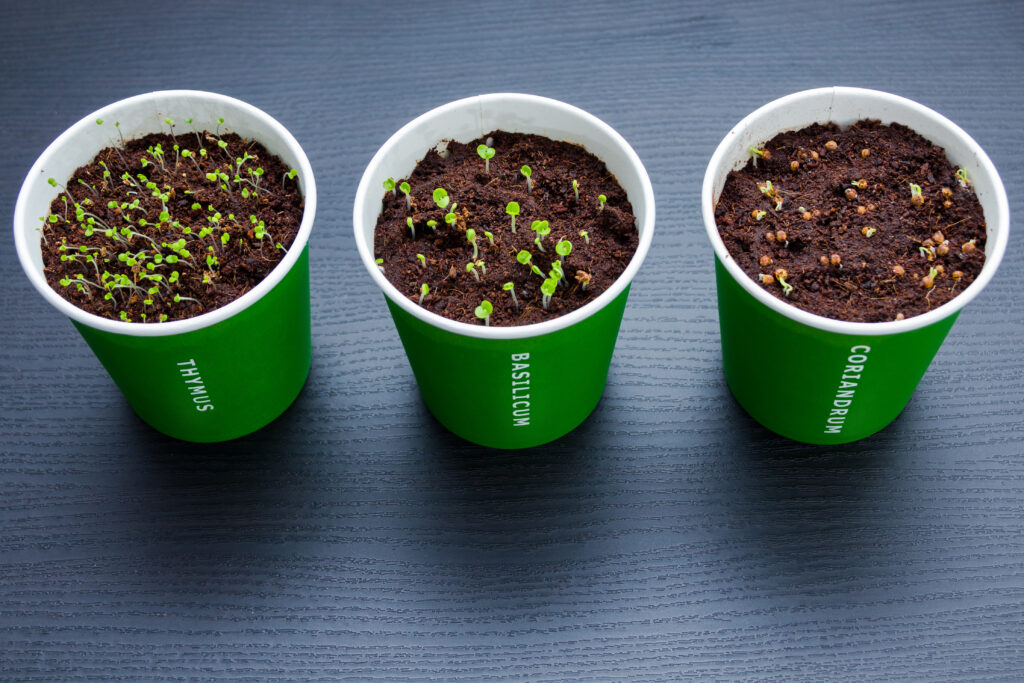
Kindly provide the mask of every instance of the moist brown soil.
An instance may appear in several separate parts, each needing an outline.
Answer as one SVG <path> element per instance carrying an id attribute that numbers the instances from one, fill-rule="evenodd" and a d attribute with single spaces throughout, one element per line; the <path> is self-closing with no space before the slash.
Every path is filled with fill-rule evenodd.
<path id="1" fill-rule="evenodd" d="M 982 209 L 969 183 L 960 182 L 942 150 L 905 126 L 863 119 L 843 131 L 833 123 L 780 134 L 763 146 L 770 158 L 753 157 L 742 170 L 730 172 L 715 209 L 716 222 L 726 247 L 739 266 L 766 290 L 786 302 L 816 314 L 844 321 L 879 322 L 919 315 L 956 297 L 980 272 L 985 260 L 986 228 Z M 922 203 L 913 204 L 911 184 L 920 186 Z M 779 268 L 791 290 L 787 297 L 777 276 Z"/>
<path id="2" fill-rule="evenodd" d="M 277 265 L 293 242 L 302 220 L 304 201 L 295 179 L 286 178 L 289 168 L 257 142 L 232 134 L 180 132 L 151 135 L 127 142 L 122 148 L 104 148 L 90 163 L 76 170 L 50 207 L 50 217 L 44 222 L 42 248 L 45 275 L 50 286 L 69 302 L 95 315 L 135 322 L 155 322 L 188 318 L 219 308 L 251 290 Z M 226 172 L 229 181 L 207 179 L 206 173 Z M 235 183 L 237 160 L 247 154 L 254 158 L 244 161 Z M 251 170 L 264 169 L 257 188 Z M 155 197 L 147 182 L 167 198 Z M 258 239 L 260 220 L 267 233 Z M 159 143 L 163 160 L 153 153 Z M 185 252 L 168 247 L 177 242 Z M 180 156 L 185 148 L 193 157 Z M 133 180 L 121 178 L 126 171 Z M 217 141 L 228 143 L 222 150 Z M 199 236 L 205 227 L 210 234 Z"/>
<path id="3" fill-rule="evenodd" d="M 619 277 L 637 249 L 638 237 L 631 205 L 605 164 L 580 146 L 533 135 L 495 131 L 467 144 L 447 142 L 448 158 L 444 158 L 433 148 L 405 180 L 411 185 L 411 210 L 402 191 L 385 192 L 374 236 L 374 250 L 387 279 L 416 303 L 425 282 L 430 290 L 421 305 L 428 310 L 456 321 L 484 324 L 473 312 L 483 299 L 492 302 L 491 325 L 513 326 L 539 322 L 567 314 L 597 297 Z M 572 242 L 572 251 L 564 260 L 565 279 L 544 309 L 540 287 L 545 279 L 517 261 L 516 254 L 525 249 L 547 277 L 552 260 L 559 259 L 554 246 L 563 239 Z M 457 208 L 455 226 L 444 223 L 445 212 L 433 201 L 434 188 L 444 188 Z M 467 240 L 466 229 L 475 229 L 478 257 L 486 267 L 477 269 L 479 281 L 465 267 L 473 258 L 473 246 Z M 531 223 L 537 220 L 548 220 L 551 231 L 542 241 L 544 252 L 535 245 Z M 488 139 L 496 151 L 487 174 L 476 147 Z M 520 204 L 514 234 L 505 208 L 511 200 Z M 520 171 L 523 164 L 532 168 L 532 193 Z M 518 310 L 502 284 L 513 281 Z M 410 215 L 414 221 L 415 239 L 406 223 Z M 605 194 L 607 204 L 600 211 L 598 195 Z M 436 234 L 426 223 L 432 219 L 438 222 Z M 578 201 L 570 183 L 578 180 Z M 579 235 L 580 231 L 588 231 L 589 244 Z M 493 234 L 493 246 L 483 232 Z M 423 254 L 426 263 L 421 264 L 416 254 Z"/>

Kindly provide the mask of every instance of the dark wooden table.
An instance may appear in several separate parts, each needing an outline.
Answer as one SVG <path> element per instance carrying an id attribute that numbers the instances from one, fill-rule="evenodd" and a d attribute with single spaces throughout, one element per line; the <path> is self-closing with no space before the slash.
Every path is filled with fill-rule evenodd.
<path id="1" fill-rule="evenodd" d="M 711 252 L 700 221 L 699 188 L 708 157 L 732 124 L 764 102 L 800 89 L 837 84 L 871 87 L 905 95 L 950 116 L 979 141 L 1003 174 L 1014 215 L 1024 215 L 1024 8 L 1013 2 L 842 3 L 570 3 L 449 4 L 217 3 L 188 1 L 171 3 L 9 3 L 0 22 L 1 214 L 10 217 L 20 182 L 40 151 L 68 125 L 110 101 L 153 89 L 188 87 L 224 92 L 258 105 L 288 126 L 308 152 L 318 178 L 320 204 L 312 241 L 314 364 L 309 383 L 295 405 L 269 428 L 236 442 L 202 447 L 169 440 L 140 423 L 71 325 L 31 290 L 7 236 L 0 249 L 0 678 L 19 681 L 98 677 L 113 679 L 659 680 L 681 678 L 803 680 L 1007 680 L 1023 675 L 1024 643 L 1024 231 L 1015 231 L 999 276 L 963 314 L 903 415 L 882 433 L 845 448 L 811 448 L 775 436 L 751 421 L 731 398 L 722 378 Z M 563 99 L 605 119 L 631 142 L 651 172 L 659 207 L 654 248 L 634 285 L 604 399 L 586 424 L 551 446 L 522 452 L 487 451 L 448 435 L 424 410 L 384 303 L 355 254 L 350 215 L 356 182 L 375 149 L 405 121 L 448 100 L 488 91 L 524 91 Z"/>

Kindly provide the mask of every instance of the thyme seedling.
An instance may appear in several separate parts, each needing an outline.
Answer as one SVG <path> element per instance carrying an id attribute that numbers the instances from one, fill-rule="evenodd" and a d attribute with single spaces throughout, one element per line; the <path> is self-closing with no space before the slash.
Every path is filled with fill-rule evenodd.
<path id="1" fill-rule="evenodd" d="M 579 184 L 575 177 L 572 181 L 572 188 L 574 192 L 576 202 L 580 201 L 579 200 L 579 190 L 578 192 Z"/>
<path id="2" fill-rule="evenodd" d="M 540 268 L 531 262 L 532 258 L 532 254 L 526 250 L 522 250 L 517 253 L 516 259 L 520 263 L 529 266 L 534 273 L 543 278 L 544 276 Z"/>
<path id="3" fill-rule="evenodd" d="M 411 232 L 412 238 L 414 240 L 416 236 L 415 233 L 415 229 L 412 217 L 407 217 L 406 223 Z"/>
<path id="4" fill-rule="evenodd" d="M 534 242 L 542 252 L 547 251 L 543 248 L 542 241 L 543 237 L 549 234 L 551 230 L 548 221 L 537 220 L 532 222 L 531 226 L 531 230 L 535 231 L 537 235 Z"/>
<path id="5" fill-rule="evenodd" d="M 603 194 L 598 194 L 599 207 L 599 211 L 603 211 L 604 208 L 607 201 L 607 197 Z"/>
<path id="6" fill-rule="evenodd" d="M 514 201 L 510 201 L 507 206 L 505 210 L 507 214 L 511 216 L 511 228 L 513 233 L 515 233 L 516 229 L 515 225 L 516 217 L 520 212 L 520 207 L 518 203 Z"/>
<path id="7" fill-rule="evenodd" d="M 556 254 L 558 254 L 560 262 L 563 262 L 565 257 L 571 253 L 572 249 L 572 244 L 567 240 L 561 240 L 556 244 L 555 249 Z"/>
<path id="8" fill-rule="evenodd" d="M 509 281 L 503 284 L 503 290 L 509 292 L 512 298 L 515 307 L 518 312 L 519 306 L 516 295 L 514 289 L 514 282 Z"/>
<path id="9" fill-rule="evenodd" d="M 383 181 L 383 187 L 386 191 L 390 191 L 394 197 L 396 194 L 396 184 L 393 178 L 389 177 Z"/>
<path id="10" fill-rule="evenodd" d="M 968 174 L 966 168 L 961 167 L 956 170 L 955 175 L 960 185 L 965 188 L 972 184 L 968 178 Z"/>
<path id="11" fill-rule="evenodd" d="M 404 194 L 405 196 L 407 206 L 407 210 L 411 210 L 411 185 L 407 182 L 404 181 L 400 183 L 399 188 Z"/>
<path id="12" fill-rule="evenodd" d="M 583 238 L 585 241 L 585 243 L 589 245 L 590 241 L 589 239 L 589 235 L 588 231 L 584 230 L 580 230 L 582 231 L 579 231 L 579 236 Z"/>
<path id="13" fill-rule="evenodd" d="M 476 241 L 476 232 L 473 228 L 466 229 L 466 238 L 469 243 L 473 245 L 473 260 L 477 259 L 478 255 L 478 247 Z"/>
<path id="14" fill-rule="evenodd" d="M 475 307 L 474 313 L 477 318 L 484 320 L 485 326 L 489 326 L 489 320 L 493 310 L 492 304 L 487 300 L 482 300 L 479 306 Z"/>
<path id="15" fill-rule="evenodd" d="M 527 165 L 523 165 L 520 170 L 521 174 L 526 178 L 528 191 L 530 193 L 532 193 L 532 169 Z"/>
<path id="16" fill-rule="evenodd" d="M 484 231 L 484 235 L 488 240 L 491 245 L 491 246 L 495 246 L 495 244 L 492 233 L 488 231 Z"/>
<path id="17" fill-rule="evenodd" d="M 495 149 L 486 144 L 482 144 L 477 146 L 477 153 L 485 162 L 485 173 L 489 175 L 489 160 L 495 156 Z"/>
<path id="18" fill-rule="evenodd" d="M 475 262 L 471 262 L 467 263 L 465 268 L 466 272 L 471 273 L 474 277 L 477 282 L 481 281 L 480 280 L 480 276 L 476 270 L 476 266 Z"/>
<path id="19" fill-rule="evenodd" d="M 421 267 L 424 268 L 426 267 L 426 259 L 424 255 L 420 253 L 416 253 L 416 257 L 419 262 Z"/>
<path id="20" fill-rule="evenodd" d="M 429 294 L 430 289 L 428 283 L 422 283 L 420 290 L 419 305 L 422 306 L 424 298 Z"/>
<path id="21" fill-rule="evenodd" d="M 542 304 L 545 310 L 548 309 L 550 301 L 556 290 L 557 284 L 557 280 L 553 278 L 549 278 L 544 280 L 541 286 L 542 298 Z"/>
<path id="22" fill-rule="evenodd" d="M 442 210 L 446 210 L 450 203 L 450 198 L 447 192 L 444 188 L 436 188 L 433 192 L 432 198 L 436 205 Z"/>

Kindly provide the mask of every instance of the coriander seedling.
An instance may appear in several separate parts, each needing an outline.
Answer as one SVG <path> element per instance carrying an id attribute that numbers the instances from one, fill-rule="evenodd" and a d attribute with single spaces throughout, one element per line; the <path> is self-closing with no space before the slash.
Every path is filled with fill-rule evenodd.
<path id="1" fill-rule="evenodd" d="M 395 190 L 396 186 L 395 180 L 390 177 L 383 181 L 383 187 L 386 191 L 390 191 L 394 197 L 397 195 Z"/>
<path id="2" fill-rule="evenodd" d="M 478 247 L 476 241 L 476 232 L 473 228 L 466 229 L 466 238 L 468 242 L 472 244 L 474 252 L 473 253 L 473 259 L 475 260 L 478 256 Z"/>
<path id="3" fill-rule="evenodd" d="M 491 246 L 495 246 L 494 237 L 493 239 L 493 234 L 487 231 L 486 230 L 483 234 L 488 240 L 491 245 Z"/>
<path id="4" fill-rule="evenodd" d="M 407 210 L 411 210 L 411 185 L 407 182 L 403 181 L 399 186 L 399 189 L 404 193 L 406 200 Z"/>
<path id="5" fill-rule="evenodd" d="M 507 204 L 505 211 L 507 214 L 511 216 L 511 228 L 513 233 L 517 232 L 516 231 L 515 224 L 516 217 L 520 212 L 520 207 L 518 203 L 514 201 L 512 201 Z"/>
<path id="6" fill-rule="evenodd" d="M 543 237 L 549 234 L 551 230 L 548 221 L 537 220 L 532 222 L 531 226 L 531 230 L 535 231 L 537 235 L 534 242 L 543 253 L 545 250 L 542 244 Z"/>
<path id="7" fill-rule="evenodd" d="M 457 215 L 453 212 L 445 214 L 444 219 L 447 224 L 454 226 L 457 220 Z"/>
<path id="8" fill-rule="evenodd" d="M 506 282 L 503 286 L 503 290 L 509 292 L 513 300 L 514 305 L 517 311 L 519 310 L 519 306 L 516 295 L 514 289 L 514 282 Z"/>
<path id="9" fill-rule="evenodd" d="M 579 231 L 579 236 L 585 240 L 585 243 L 589 245 L 590 241 L 589 240 L 589 235 L 588 231 L 584 230 Z"/>
<path id="10" fill-rule="evenodd" d="M 757 221 L 762 220 L 767 213 L 766 211 L 762 210 L 755 210 L 753 214 L 753 218 Z"/>
<path id="11" fill-rule="evenodd" d="M 424 255 L 420 253 L 416 253 L 416 257 L 420 264 L 421 268 L 426 268 L 426 259 Z"/>
<path id="12" fill-rule="evenodd" d="M 604 208 L 607 201 L 607 197 L 603 194 L 599 194 L 598 198 L 599 204 L 599 211 L 603 211 Z"/>
<path id="13" fill-rule="evenodd" d="M 485 162 L 485 173 L 489 174 L 489 160 L 495 156 L 495 149 L 486 144 L 482 144 L 477 146 L 477 153 Z"/>
<path id="14" fill-rule="evenodd" d="M 532 169 L 527 165 L 523 165 L 520 170 L 521 174 L 526 178 L 528 190 L 529 193 L 532 193 Z"/>
<path id="15" fill-rule="evenodd" d="M 575 199 L 578 203 L 579 199 L 579 184 L 575 177 L 572 181 L 572 188 L 574 192 Z"/>
<path id="16" fill-rule="evenodd" d="M 427 221 L 427 226 L 431 228 L 434 233 L 438 232 L 437 231 L 437 228 L 438 222 L 432 219 Z"/>
<path id="17" fill-rule="evenodd" d="M 784 269 L 780 268 L 775 271 L 774 275 L 783 289 L 784 296 L 788 296 L 794 287 L 786 282 L 786 278 L 788 277 L 788 272 Z"/>
<path id="18" fill-rule="evenodd" d="M 757 165 L 758 158 L 762 158 L 769 159 L 771 155 L 770 154 L 767 149 L 761 149 L 750 146 L 747 151 L 751 154 L 752 158 L 752 164 L 755 169 Z"/>
<path id="19" fill-rule="evenodd" d="M 480 281 L 480 276 L 478 272 L 477 274 L 476 268 L 476 264 L 472 261 L 467 264 L 465 268 L 466 272 L 471 273 L 478 282 Z"/>
<path id="20" fill-rule="evenodd" d="M 489 327 L 489 320 L 493 310 L 492 304 L 487 300 L 482 300 L 479 306 L 475 308 L 474 313 L 477 318 L 484 320 L 485 325 Z"/>
<path id="21" fill-rule="evenodd" d="M 911 203 L 915 206 L 921 206 L 924 202 L 924 198 L 922 192 L 922 188 L 918 185 L 913 183 L 909 183 L 909 187 L 911 191 Z"/>
<path id="22" fill-rule="evenodd" d="M 427 283 L 422 283 L 420 290 L 419 305 L 422 306 L 424 298 L 429 294 L 429 287 Z"/>

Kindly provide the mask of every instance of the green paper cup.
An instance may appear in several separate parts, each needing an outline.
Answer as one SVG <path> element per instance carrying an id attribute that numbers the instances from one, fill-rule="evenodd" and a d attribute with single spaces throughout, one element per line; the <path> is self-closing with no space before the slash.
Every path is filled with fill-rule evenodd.
<path id="1" fill-rule="evenodd" d="M 354 208 L 355 240 L 367 271 L 384 294 L 426 406 L 448 430 L 474 443 L 495 448 L 523 448 L 545 444 L 573 430 L 592 412 L 602 395 L 631 281 L 641 265 L 652 241 L 655 213 L 653 190 L 643 165 L 628 143 L 604 122 L 577 108 L 551 99 L 521 94 L 490 94 L 455 101 L 428 112 L 403 127 L 384 144 L 370 162 L 358 187 Z M 541 135 L 578 144 L 603 160 L 625 190 L 636 214 L 640 241 L 637 252 L 619 279 L 594 301 L 566 315 L 542 323 L 513 327 L 489 327 L 453 321 L 421 308 L 392 285 L 374 263 L 373 235 L 383 196 L 382 182 L 389 177 L 407 177 L 427 151 L 442 140 L 470 141 L 496 129 Z"/>
<path id="2" fill-rule="evenodd" d="M 194 442 L 224 441 L 246 435 L 270 423 L 295 400 L 308 375 L 311 357 L 308 239 L 315 213 L 316 195 L 314 178 L 307 157 L 292 135 L 272 117 L 247 103 L 218 94 L 183 90 L 147 93 L 116 102 L 82 119 L 57 138 L 35 162 L 22 186 L 14 212 L 14 233 L 18 256 L 30 281 L 43 297 L 73 322 L 139 416 L 154 428 L 173 437 Z M 40 249 L 39 217 L 48 215 L 50 202 L 60 193 L 46 182 L 51 176 L 62 182 L 104 147 L 119 143 L 115 120 L 126 140 L 167 129 L 164 119 L 169 117 L 180 124 L 192 116 L 196 130 L 215 130 L 220 116 L 226 120 L 220 128 L 258 141 L 290 167 L 296 169 L 306 203 L 299 233 L 284 259 L 263 281 L 240 298 L 220 308 L 190 319 L 160 323 L 132 323 L 107 319 L 83 311 L 62 298 L 46 283 Z M 177 135 L 193 137 L 190 129 Z"/>
<path id="3" fill-rule="evenodd" d="M 906 405 L 960 311 L 992 279 L 1008 243 L 1009 211 L 1005 190 L 993 164 L 977 143 L 954 123 L 918 103 L 883 92 L 847 87 L 835 87 L 804 91 L 773 101 L 750 114 L 728 133 L 710 160 L 702 188 L 702 210 L 706 231 L 714 247 L 723 361 L 726 380 L 737 401 L 755 420 L 776 433 L 798 441 L 816 444 L 837 444 L 855 441 L 877 432 L 894 420 Z M 769 294 L 743 272 L 728 253 L 715 224 L 714 207 L 729 172 L 746 164 L 751 146 L 759 147 L 781 131 L 800 129 L 816 122 L 848 125 L 863 118 L 902 123 L 943 148 L 952 164 L 966 168 L 984 211 L 987 225 L 986 261 L 982 273 L 955 299 L 926 313 L 900 321 L 867 323 L 832 320 L 794 307 Z"/>

